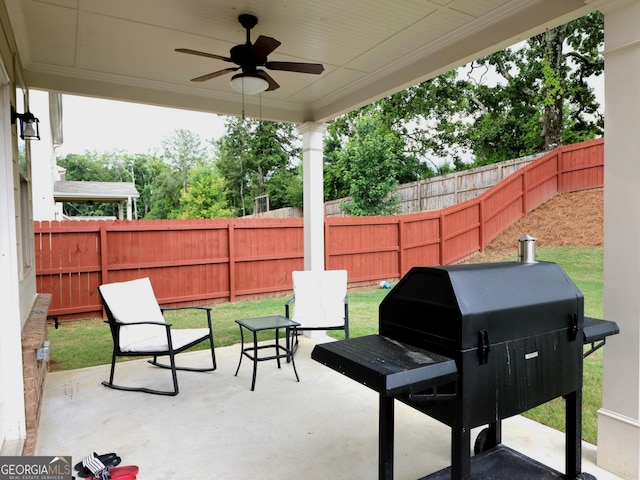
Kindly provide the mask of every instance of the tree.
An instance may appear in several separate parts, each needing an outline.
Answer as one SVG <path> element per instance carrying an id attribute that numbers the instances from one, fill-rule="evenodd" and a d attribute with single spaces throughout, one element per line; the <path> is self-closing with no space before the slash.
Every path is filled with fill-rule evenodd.
<path id="1" fill-rule="evenodd" d="M 269 197 L 271 208 L 296 207 L 303 207 L 303 192 L 302 169 L 302 163 L 294 167 L 282 169 L 278 169 L 271 177 L 267 185 L 266 192 Z"/>
<path id="2" fill-rule="evenodd" d="M 351 215 L 388 215 L 398 212 L 398 198 L 392 194 L 398 184 L 397 179 L 399 138 L 395 133 L 385 128 L 377 115 L 360 117 L 354 128 L 354 133 L 340 154 L 343 158 L 341 163 L 351 165 L 345 173 L 345 179 L 350 186 L 349 191 L 352 200 L 343 206 L 344 210 Z"/>
<path id="3" fill-rule="evenodd" d="M 57 160 L 58 165 L 66 170 L 65 179 L 71 181 L 95 181 L 100 182 L 131 181 L 130 174 L 126 180 L 122 180 L 115 166 L 119 157 L 124 152 L 116 151 L 99 153 L 95 151 L 88 151 L 83 154 L 69 154 Z M 65 202 L 63 206 L 64 214 L 70 216 L 118 216 L 118 205 L 113 203 L 96 203 L 92 202 Z"/>
<path id="4" fill-rule="evenodd" d="M 451 71 L 340 117 L 329 127 L 324 146 L 325 166 L 325 199 L 345 198 L 350 187 L 349 165 L 341 162 L 341 153 L 361 118 L 374 116 L 386 132 L 394 132 L 400 140 L 395 143 L 397 163 L 397 181 L 405 183 L 432 176 L 545 151 L 558 145 L 591 139 L 603 133 L 603 123 L 593 91 L 587 80 L 603 72 L 603 61 L 599 51 L 603 44 L 603 22 L 601 13 L 594 13 L 529 39 L 522 45 L 495 53 L 468 65 L 457 71 Z M 500 82 L 488 84 L 487 77 L 500 78 Z"/>
<path id="5" fill-rule="evenodd" d="M 324 146 L 325 166 L 325 198 L 330 200 L 344 197 L 349 186 L 345 176 L 349 166 L 340 164 L 335 153 L 342 149 L 344 144 L 353 134 L 356 125 L 361 118 L 375 116 L 380 123 L 381 128 L 397 137 L 394 154 L 397 160 L 396 179 L 399 183 L 407 183 L 450 172 L 449 160 L 456 165 L 461 163 L 463 154 L 468 148 L 468 140 L 465 123 L 461 118 L 466 109 L 466 94 L 468 82 L 458 79 L 456 71 L 451 71 L 431 80 L 426 81 L 342 116 L 329 126 Z"/>
<path id="6" fill-rule="evenodd" d="M 245 120 L 232 117 L 225 122 L 225 127 L 226 133 L 215 143 L 217 155 L 216 160 L 216 166 L 221 176 L 224 178 L 226 187 L 228 204 L 232 206 L 237 214 L 242 216 L 246 214 L 245 190 L 247 183 L 247 179 L 245 173 L 245 164 L 247 160 L 246 146 L 249 142 L 250 136 L 248 131 L 244 126 Z"/>
<path id="7" fill-rule="evenodd" d="M 289 206 L 298 206 L 290 203 L 298 198 L 297 191 L 301 192 L 302 178 L 298 169 L 300 150 L 298 137 L 292 124 L 261 121 L 249 119 L 231 118 L 225 123 L 226 133 L 216 143 L 217 156 L 216 163 L 218 170 L 225 181 L 229 205 L 233 206 L 237 215 L 246 215 L 249 203 L 257 196 L 270 195 L 270 207 L 274 209 Z M 286 189 L 282 190 L 284 184 L 288 184 Z"/>
<path id="8" fill-rule="evenodd" d="M 343 145 L 343 141 L 346 141 L 347 136 L 340 127 L 336 125 L 337 121 L 330 125 L 327 129 L 323 144 L 323 162 L 324 200 L 336 200 L 349 196 L 349 186 L 346 179 L 346 170 L 348 166 L 341 163 L 341 158 L 345 158 L 340 154 Z"/>
<path id="9" fill-rule="evenodd" d="M 466 81 L 458 79 L 455 70 L 438 77 L 409 88 L 338 118 L 328 129 L 324 144 L 324 159 L 325 199 L 330 200 L 347 197 L 353 187 L 353 167 L 350 162 L 350 156 L 341 153 L 364 120 L 374 118 L 378 124 L 376 131 L 387 138 L 394 138 L 393 142 L 387 142 L 387 148 L 392 148 L 391 156 L 395 159 L 393 182 L 407 183 L 451 172 L 453 168 L 449 161 L 455 166 L 462 165 L 463 154 L 468 148 L 468 139 L 465 122 L 461 118 L 466 110 L 466 93 L 469 85 Z M 367 175 L 364 169 L 361 174 Z"/>
<path id="10" fill-rule="evenodd" d="M 205 160 L 207 156 L 206 148 L 202 146 L 199 136 L 188 130 L 182 129 L 177 129 L 168 137 L 162 140 L 163 157 L 179 174 L 181 181 L 183 194 L 187 190 L 189 170 L 197 164 L 197 162 Z"/>
<path id="11" fill-rule="evenodd" d="M 108 171 L 109 165 L 108 159 L 112 156 L 101 155 L 97 152 L 93 151 L 88 151 L 83 154 L 69 154 L 64 157 L 57 159 L 57 164 L 61 167 L 65 169 L 65 176 L 67 180 L 74 181 L 111 181 L 111 175 Z"/>
<path id="12" fill-rule="evenodd" d="M 226 201 L 226 192 L 223 179 L 216 173 L 213 162 L 199 162 L 196 166 L 191 169 L 189 173 L 189 185 L 186 192 L 180 198 L 180 209 L 179 218 L 226 218 L 232 216 L 232 209 L 228 208 Z"/>
<path id="13" fill-rule="evenodd" d="M 455 164 L 460 162 L 469 145 L 466 133 L 466 124 L 460 113 L 466 111 L 468 83 L 458 78 L 457 72 L 453 70 L 432 79 L 406 89 L 378 102 L 382 118 L 398 135 L 402 141 L 403 155 L 405 164 L 400 171 L 399 182 L 404 183 L 442 173 L 441 168 L 444 159 Z"/>
<path id="14" fill-rule="evenodd" d="M 177 130 L 162 141 L 163 151 L 162 158 L 148 154 L 130 154 L 117 150 L 105 152 L 86 152 L 82 155 L 70 154 L 58 160 L 58 164 L 66 169 L 66 179 L 73 180 L 112 182 L 134 182 L 140 196 L 136 203 L 137 208 L 136 217 L 153 219 L 176 218 L 182 215 L 181 196 L 185 194 L 189 186 L 190 171 L 198 164 L 209 160 L 207 149 L 201 145 L 198 136 L 187 130 Z M 91 216 L 118 216 L 118 205 L 111 203 L 89 205 L 85 203 L 65 203 L 65 211 L 69 214 Z"/>
<path id="15" fill-rule="evenodd" d="M 152 195 L 155 189 L 155 184 L 159 171 L 164 168 L 169 169 L 170 167 L 159 158 L 150 154 L 125 155 L 124 161 L 120 168 L 122 172 L 131 171 L 132 179 L 140 196 L 135 203 L 137 211 L 136 218 L 145 218 L 150 212 L 152 205 Z M 121 181 L 126 181 L 123 174 Z"/>
<path id="16" fill-rule="evenodd" d="M 469 130 L 470 145 L 476 157 L 476 164 L 485 164 L 549 150 L 563 144 L 594 138 L 603 133 L 603 118 L 597 114 L 599 105 L 586 79 L 602 74 L 605 65 L 599 51 L 604 42 L 602 13 L 596 12 L 533 37 L 518 48 L 507 49 L 488 56 L 467 66 L 470 79 L 473 71 L 480 68 L 486 71 L 493 70 L 503 79 L 496 86 L 488 86 L 481 82 L 470 90 L 470 115 L 475 119 Z"/>
<path id="17" fill-rule="evenodd" d="M 160 159 L 155 159 L 149 163 L 149 174 L 152 178 L 152 181 L 146 184 L 144 191 L 146 201 L 144 218 L 149 219 L 160 219 L 177 218 L 179 211 L 179 207 L 182 184 L 180 177 L 176 175 L 172 167 Z"/>

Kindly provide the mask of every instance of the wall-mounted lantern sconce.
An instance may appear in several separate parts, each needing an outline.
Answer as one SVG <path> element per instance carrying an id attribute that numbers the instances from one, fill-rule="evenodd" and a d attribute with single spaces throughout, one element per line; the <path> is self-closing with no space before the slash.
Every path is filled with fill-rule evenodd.
<path id="1" fill-rule="evenodd" d="M 19 128 L 20 130 L 20 138 L 24 140 L 40 140 L 39 129 L 39 120 L 32 113 L 28 111 L 22 114 L 17 113 L 13 107 L 11 109 L 11 120 L 14 125 L 19 118 L 20 122 Z"/>

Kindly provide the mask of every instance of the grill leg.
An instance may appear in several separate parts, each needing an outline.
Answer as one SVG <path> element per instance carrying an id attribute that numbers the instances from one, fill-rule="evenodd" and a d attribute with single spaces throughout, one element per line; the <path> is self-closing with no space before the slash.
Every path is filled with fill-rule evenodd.
<path id="1" fill-rule="evenodd" d="M 582 393 L 580 389 L 565 395 L 566 413 L 566 479 L 576 479 L 581 472 L 581 436 L 582 414 Z"/>
<path id="2" fill-rule="evenodd" d="M 379 399 L 379 480 L 393 480 L 394 445 L 394 401 L 393 397 L 388 397 L 380 392 Z"/>
<path id="3" fill-rule="evenodd" d="M 470 465 L 470 444 L 471 438 L 470 433 L 470 429 L 465 427 L 456 426 L 451 429 L 452 438 L 451 451 L 451 480 L 471 480 Z"/>
<path id="4" fill-rule="evenodd" d="M 499 445 L 503 441 L 501 440 L 502 434 L 501 421 L 494 422 L 496 423 L 489 424 L 488 428 L 489 432 L 489 439 L 490 443 L 488 446 L 489 448 L 493 448 Z"/>

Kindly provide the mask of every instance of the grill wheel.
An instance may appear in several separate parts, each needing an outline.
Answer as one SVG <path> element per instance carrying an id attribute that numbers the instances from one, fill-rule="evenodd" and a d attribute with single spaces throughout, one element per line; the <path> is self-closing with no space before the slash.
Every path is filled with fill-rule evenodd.
<path id="1" fill-rule="evenodd" d="M 478 435 L 474 444 L 474 454 L 477 455 L 486 451 L 496 446 L 497 445 L 491 445 L 489 431 L 488 427 L 482 430 Z"/>

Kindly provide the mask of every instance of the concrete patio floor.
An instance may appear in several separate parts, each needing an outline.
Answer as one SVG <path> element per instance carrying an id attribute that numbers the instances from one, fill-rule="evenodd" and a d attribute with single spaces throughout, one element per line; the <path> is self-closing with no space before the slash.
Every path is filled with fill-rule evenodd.
<path id="1" fill-rule="evenodd" d="M 274 361 L 259 363 L 255 392 L 250 391 L 252 363 L 244 358 L 238 377 L 234 376 L 240 349 L 239 345 L 216 349 L 218 370 L 207 373 L 178 372 L 180 393 L 176 398 L 112 390 L 99 383 L 108 378 L 109 365 L 52 373 L 47 376 L 35 455 L 72 455 L 74 463 L 91 452 L 115 452 L 122 457 L 122 465 L 136 465 L 140 467 L 139 479 L 261 479 L 377 479 L 378 399 L 375 392 L 310 359 L 314 341 L 303 337 L 295 359 L 300 381 L 296 382 L 292 367 L 285 363 L 279 371 Z M 426 416 L 396 401 L 395 442 L 395 480 L 418 479 L 450 465 L 450 429 Z M 503 421 L 503 444 L 560 471 L 564 471 L 564 434 L 519 416 Z M 116 382 L 149 385 L 156 388 L 170 387 L 170 372 L 147 364 L 143 359 L 119 364 L 116 368 Z M 583 443 L 583 471 L 593 474 L 600 480 L 612 480 L 620 478 L 596 467 L 596 448 Z M 184 364 L 205 365 L 207 352 L 182 354 Z"/>

